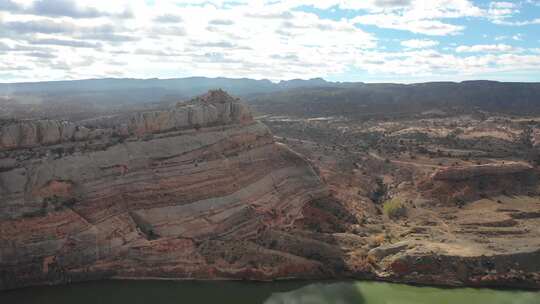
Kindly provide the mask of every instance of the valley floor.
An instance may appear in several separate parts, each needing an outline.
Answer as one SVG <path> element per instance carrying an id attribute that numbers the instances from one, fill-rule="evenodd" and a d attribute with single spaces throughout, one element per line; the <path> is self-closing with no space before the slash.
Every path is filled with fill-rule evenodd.
<path id="1" fill-rule="evenodd" d="M 344 256 L 349 269 L 357 267 L 382 279 L 403 282 L 456 285 L 478 285 L 540 287 L 540 185 L 538 181 L 538 118 L 524 119 L 496 116 L 477 118 L 471 115 L 456 117 L 430 117 L 393 120 L 378 120 L 358 121 L 335 117 L 312 119 L 266 116 L 261 119 L 273 130 L 277 140 L 287 144 L 295 151 L 305 156 L 317 170 L 335 198 L 357 220 L 356 224 L 342 225 L 339 238 L 362 236 L 357 246 L 351 246 Z"/>

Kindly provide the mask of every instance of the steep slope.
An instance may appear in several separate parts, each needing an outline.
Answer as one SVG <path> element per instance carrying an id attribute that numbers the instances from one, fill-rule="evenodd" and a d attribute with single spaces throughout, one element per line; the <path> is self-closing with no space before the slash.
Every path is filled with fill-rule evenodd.
<path id="1" fill-rule="evenodd" d="M 0 289 L 112 277 L 229 278 L 264 279 L 291 277 L 315 277 L 333 271 L 333 264 L 274 249 L 288 242 L 303 246 L 285 232 L 295 224 L 308 204 L 328 200 L 327 191 L 309 165 L 285 146 L 274 142 L 272 135 L 264 125 L 253 120 L 248 109 L 237 100 L 218 90 L 177 106 L 173 110 L 139 113 L 126 118 L 113 117 L 90 123 L 85 126 L 56 121 L 6 121 L 2 123 L 0 137 Z M 339 263 L 339 250 L 328 248 L 324 258 Z"/>

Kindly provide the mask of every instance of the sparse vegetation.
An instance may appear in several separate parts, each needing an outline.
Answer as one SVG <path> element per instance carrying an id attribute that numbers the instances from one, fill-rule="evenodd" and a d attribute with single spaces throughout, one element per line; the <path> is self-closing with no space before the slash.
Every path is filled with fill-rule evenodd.
<path id="1" fill-rule="evenodd" d="M 402 199 L 398 198 L 392 198 L 394 199 L 387 200 L 383 205 L 383 213 L 390 218 L 395 219 L 399 218 L 405 215 L 406 213 L 406 208 L 405 204 Z"/>
<path id="2" fill-rule="evenodd" d="M 381 233 L 371 238 L 372 242 L 375 247 L 377 247 L 383 244 L 386 238 L 386 235 L 383 233 Z"/>
<path id="3" fill-rule="evenodd" d="M 375 184 L 376 186 L 374 190 L 371 194 L 371 200 L 377 203 L 380 203 L 386 194 L 387 191 L 386 186 L 383 181 L 382 178 L 378 178 L 375 180 Z"/>

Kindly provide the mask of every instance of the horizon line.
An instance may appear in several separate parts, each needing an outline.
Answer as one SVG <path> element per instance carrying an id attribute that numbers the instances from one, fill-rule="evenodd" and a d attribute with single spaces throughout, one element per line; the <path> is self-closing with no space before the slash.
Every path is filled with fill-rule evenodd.
<path id="1" fill-rule="evenodd" d="M 493 79 L 484 79 L 480 78 L 476 79 L 473 78 L 459 81 L 451 80 L 422 81 L 418 82 L 394 82 L 390 81 L 386 82 L 382 81 L 336 81 L 328 80 L 323 77 L 303 78 L 299 78 L 283 79 L 275 81 L 267 78 L 232 77 L 218 76 L 212 77 L 206 76 L 188 76 L 184 77 L 175 77 L 165 78 L 153 77 L 147 78 L 125 77 L 104 77 L 72 79 L 49 80 L 35 81 L 0 82 L 0 85 L 36 84 L 39 83 L 52 83 L 67 82 L 88 81 L 111 80 L 142 80 L 140 81 L 156 80 L 161 81 L 191 79 L 200 78 L 211 79 L 240 80 L 265 81 L 275 84 L 277 84 L 295 81 L 308 81 L 321 80 L 327 83 L 332 84 L 396 84 L 409 85 L 431 83 L 456 83 L 456 84 L 468 82 L 487 82 L 510 83 L 540 83 L 537 81 L 505 81 Z"/>

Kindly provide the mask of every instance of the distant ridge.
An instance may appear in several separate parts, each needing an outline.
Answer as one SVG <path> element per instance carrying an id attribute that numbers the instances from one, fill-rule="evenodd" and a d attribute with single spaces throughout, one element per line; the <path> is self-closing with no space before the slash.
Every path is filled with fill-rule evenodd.
<path id="1" fill-rule="evenodd" d="M 475 80 L 459 82 L 432 82 L 408 84 L 347 82 L 330 82 L 318 77 L 309 80 L 295 79 L 275 83 L 266 79 L 260 80 L 245 78 L 228 78 L 188 77 L 186 78 L 156 79 L 109 78 L 66 81 L 11 83 L 0 84 L 0 101 L 7 100 L 12 103 L 25 103 L 88 104 L 105 106 L 165 102 L 174 102 L 191 98 L 213 89 L 221 88 L 252 103 L 263 106 L 264 111 L 283 103 L 294 104 L 297 109 L 287 108 L 297 113 L 305 112 L 305 107 L 316 101 L 321 109 L 309 107 L 317 113 L 339 114 L 339 107 L 346 113 L 366 110 L 365 105 L 382 107 L 378 110 L 391 111 L 407 109 L 411 111 L 422 111 L 429 108 L 457 106 L 495 111 L 518 112 L 526 113 L 533 112 L 540 113 L 540 83 L 510 82 L 503 82 L 484 80 Z"/>
<path id="2" fill-rule="evenodd" d="M 260 80 L 245 78 L 229 78 L 219 77 L 215 78 L 201 77 L 189 77 L 185 78 L 180 78 L 162 79 L 154 78 L 146 79 L 124 78 L 111 78 L 55 81 L 37 82 L 0 83 L 0 94 L 9 94 L 37 92 L 42 93 L 54 93 L 64 91 L 90 91 L 113 90 L 142 89 L 148 89 L 152 88 L 176 91 L 185 95 L 198 95 L 215 88 L 221 88 L 231 92 L 232 94 L 241 95 L 274 91 L 284 89 L 306 87 L 333 86 L 338 84 L 336 83 L 328 82 L 321 78 L 317 78 L 306 80 L 296 79 L 274 83 L 266 79 Z"/>

